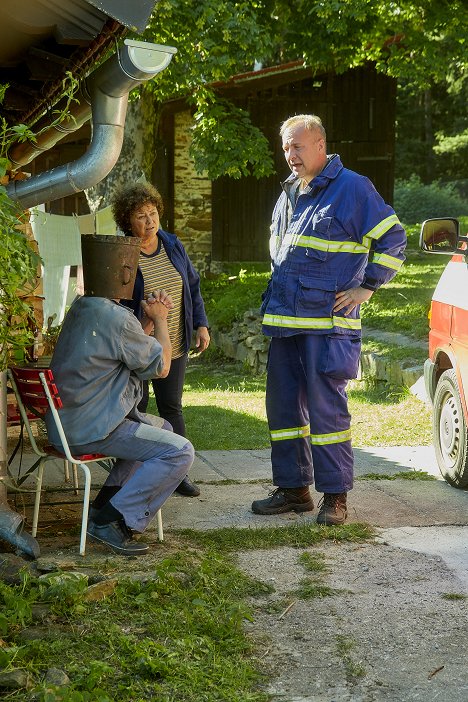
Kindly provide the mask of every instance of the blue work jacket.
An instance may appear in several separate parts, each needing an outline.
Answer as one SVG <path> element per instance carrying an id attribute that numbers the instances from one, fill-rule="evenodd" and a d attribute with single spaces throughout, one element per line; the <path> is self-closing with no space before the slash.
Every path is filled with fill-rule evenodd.
<path id="1" fill-rule="evenodd" d="M 298 185 L 298 179 L 292 174 L 283 184 L 283 191 L 274 208 L 271 227 L 270 248 L 272 275 L 263 297 L 263 331 L 267 336 L 282 337 L 297 334 L 325 334 L 336 333 L 361 336 L 361 323 L 358 306 L 346 317 L 343 312 L 333 313 L 336 292 L 360 286 L 375 290 L 393 278 L 405 259 L 406 234 L 393 209 L 385 203 L 369 179 L 343 167 L 339 156 L 333 155 L 319 175 L 312 179 L 304 191 L 295 199 L 294 192 Z"/>
<path id="2" fill-rule="evenodd" d="M 84 296 L 76 298 L 66 316 L 52 357 L 51 366 L 64 406 L 58 410 L 67 439 L 72 446 L 86 444 L 106 438 L 127 416 L 139 422 L 149 423 L 137 408 L 142 396 L 142 381 L 158 377 L 163 369 L 163 354 L 161 345 L 156 339 L 144 333 L 139 322 L 130 310 L 117 303 L 106 298 Z M 60 437 L 49 409 L 45 417 L 49 440 L 56 447 L 61 447 Z"/>
<path id="3" fill-rule="evenodd" d="M 200 290 L 200 278 L 191 261 L 182 243 L 177 236 L 159 228 L 158 235 L 165 248 L 168 257 L 174 267 L 181 276 L 183 284 L 183 308 L 185 336 L 184 345 L 185 352 L 189 351 L 193 330 L 199 327 L 209 327 L 203 300 Z M 141 302 L 144 294 L 144 281 L 142 272 L 138 267 L 132 301 L 122 300 L 121 304 L 132 309 L 140 320 L 142 316 Z"/>

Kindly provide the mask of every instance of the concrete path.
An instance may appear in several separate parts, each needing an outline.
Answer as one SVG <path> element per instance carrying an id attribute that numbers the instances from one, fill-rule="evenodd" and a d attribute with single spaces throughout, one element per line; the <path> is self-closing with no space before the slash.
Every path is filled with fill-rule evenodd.
<path id="1" fill-rule="evenodd" d="M 418 552 L 440 556 L 468 587 L 468 492 L 454 489 L 441 479 L 432 447 L 376 447 L 355 449 L 355 486 L 349 495 L 349 521 L 369 523 L 380 530 L 381 538 L 389 544 Z M 316 512 L 298 515 L 294 513 L 265 517 L 253 514 L 250 509 L 251 502 L 267 495 L 272 488 L 270 450 L 198 451 L 191 473 L 191 479 L 200 484 L 202 494 L 197 498 L 171 497 L 163 508 L 164 527 L 168 530 L 189 528 L 202 530 L 226 527 L 253 528 L 269 525 L 282 525 L 315 521 Z M 407 471 L 424 471 L 438 479 L 432 481 L 371 479 L 363 477 L 370 474 L 388 476 Z M 49 461 L 44 483 L 50 487 L 64 485 L 62 463 Z M 107 476 L 103 469 L 94 464 L 92 469 L 93 485 L 98 487 Z M 33 457 L 28 454 L 23 459 L 23 470 L 33 463 Z M 18 470 L 18 458 L 12 466 L 13 474 Z M 320 495 L 315 492 L 314 503 L 318 502 Z"/>

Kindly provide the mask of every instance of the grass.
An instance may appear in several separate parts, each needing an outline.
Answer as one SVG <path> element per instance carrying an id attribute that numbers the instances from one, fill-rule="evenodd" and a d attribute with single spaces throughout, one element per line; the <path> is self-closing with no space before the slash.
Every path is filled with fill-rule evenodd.
<path id="1" fill-rule="evenodd" d="M 327 566 L 325 562 L 326 556 L 323 552 L 316 552 L 312 553 L 309 551 L 304 551 L 299 558 L 299 561 L 307 572 L 318 573 L 324 573 L 328 570 Z"/>
<path id="2" fill-rule="evenodd" d="M 177 533 L 202 547 L 218 550 L 223 553 L 228 553 L 233 551 L 275 548 L 285 546 L 304 548 L 328 541 L 341 542 L 356 542 L 371 539 L 374 534 L 373 528 L 366 524 L 354 523 L 341 526 L 321 526 L 314 523 L 309 524 L 296 524 L 282 527 L 260 527 L 252 529 L 238 529 L 226 528 L 201 532 L 190 530 L 182 530 Z"/>
<path id="3" fill-rule="evenodd" d="M 449 259 L 441 256 L 433 256 L 425 255 L 419 252 L 409 252 L 405 264 L 394 279 L 387 285 L 378 290 L 367 303 L 363 304 L 361 314 L 364 325 L 377 329 L 405 334 L 416 339 L 427 339 L 429 329 L 428 322 L 428 314 L 433 292 L 440 276 Z"/>
<path id="4" fill-rule="evenodd" d="M 398 480 L 421 481 L 430 481 L 437 480 L 436 477 L 424 471 L 415 470 L 413 471 L 402 471 L 392 474 L 388 474 L 368 473 L 354 478 L 357 480 Z"/>
<path id="5" fill-rule="evenodd" d="M 203 356 L 191 362 L 188 367 L 184 392 L 183 403 L 188 436 L 197 450 L 243 450 L 264 449 L 269 447 L 269 436 L 265 410 L 265 375 L 255 375 L 240 364 L 230 361 L 214 362 L 204 361 Z M 409 393 L 393 390 L 384 384 L 366 385 L 361 381 L 354 381 L 349 385 L 348 396 L 352 423 L 353 443 L 356 447 L 398 445 L 429 445 L 431 441 L 431 421 L 430 410 L 421 402 Z M 148 412 L 155 412 L 154 398 L 151 398 Z"/>
<path id="6" fill-rule="evenodd" d="M 407 345 L 403 346 L 390 343 L 374 339 L 370 335 L 366 329 L 362 341 L 362 351 L 365 355 L 370 353 L 387 358 L 389 360 L 398 362 L 402 368 L 407 368 L 423 364 L 428 356 L 428 349 L 411 346 Z"/>
<path id="7" fill-rule="evenodd" d="M 460 593 L 445 593 L 441 595 L 442 598 L 451 601 L 462 601 L 466 600 L 468 596 L 466 594 Z"/>
<path id="8" fill-rule="evenodd" d="M 55 572 L 37 580 L 24 573 L 21 585 L 10 585 L 0 582 L 0 668 L 4 673 L 21 671 L 31 679 L 27 699 L 24 689 L 7 691 L 8 700 L 34 699 L 40 702 L 182 702 L 266 702 L 269 698 L 260 688 L 264 679 L 255 652 L 255 642 L 245 633 L 244 622 L 253 618 L 247 603 L 274 592 L 272 586 L 247 576 L 236 567 L 231 553 L 244 548 L 269 548 L 282 545 L 304 547 L 328 541 L 357 541 L 370 539 L 374 533 L 368 526 L 355 524 L 339 527 L 292 527 L 255 530 L 257 538 L 245 541 L 246 530 L 221 530 L 208 533 L 184 532 L 183 550 L 177 551 L 177 534 L 170 553 L 160 560 L 144 558 L 144 579 L 135 574 L 135 560 L 114 557 L 94 564 L 94 580 L 102 580 L 104 573 L 117 581 L 106 597 L 97 602 L 89 601 L 87 575 L 71 572 Z M 324 585 L 310 579 L 301 584 L 302 597 L 337 594 Z M 57 667 L 66 672 L 71 681 L 65 686 L 57 687 L 45 682 L 45 671 Z M 308 572 L 316 572 L 312 563 L 323 563 L 323 554 L 301 555 L 300 560 Z M 45 614 L 46 626 L 35 627 L 38 608 Z"/>
<path id="9" fill-rule="evenodd" d="M 338 595 L 340 591 L 310 578 L 305 578 L 300 581 L 299 587 L 293 594 L 301 599 L 313 599 L 333 596 Z"/>
<path id="10" fill-rule="evenodd" d="M 360 663 L 355 661 L 352 654 L 355 647 L 355 641 L 350 637 L 343 635 L 336 635 L 337 650 L 344 664 L 348 681 L 352 682 L 354 680 L 358 678 L 365 677 L 366 673 L 365 668 Z"/>

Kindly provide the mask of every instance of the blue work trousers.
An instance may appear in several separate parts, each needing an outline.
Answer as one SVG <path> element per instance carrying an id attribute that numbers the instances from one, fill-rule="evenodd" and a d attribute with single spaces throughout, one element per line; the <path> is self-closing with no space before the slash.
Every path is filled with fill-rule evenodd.
<path id="1" fill-rule="evenodd" d="M 360 340 L 342 335 L 326 335 L 300 334 L 282 338 L 272 338 L 270 347 L 267 372 L 266 407 L 270 433 L 273 482 L 276 486 L 292 488 L 314 484 L 317 491 L 325 493 L 338 493 L 350 491 L 353 484 L 353 454 L 351 445 L 350 422 L 346 390 L 348 379 L 356 377 L 360 351 Z"/>
<path id="2" fill-rule="evenodd" d="M 146 424 L 126 419 L 104 439 L 71 448 L 72 452 L 82 453 L 100 453 L 118 458 L 105 482 L 105 486 L 122 486 L 109 502 L 123 515 L 126 525 L 135 531 L 143 532 L 160 508 L 187 474 L 193 462 L 194 456 L 193 446 L 187 439 L 172 432 L 168 423 L 158 417 L 145 415 L 150 424 Z"/>

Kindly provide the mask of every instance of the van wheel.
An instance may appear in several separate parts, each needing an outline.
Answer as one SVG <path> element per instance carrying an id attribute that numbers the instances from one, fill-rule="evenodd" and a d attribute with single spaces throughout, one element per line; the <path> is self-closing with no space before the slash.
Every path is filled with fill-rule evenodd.
<path id="1" fill-rule="evenodd" d="M 457 488 L 468 488 L 468 433 L 466 421 L 464 416 L 456 374 L 452 368 L 442 374 L 437 385 L 434 398 L 433 421 L 433 436 L 436 456 L 440 471 L 445 480 L 451 485 Z"/>

